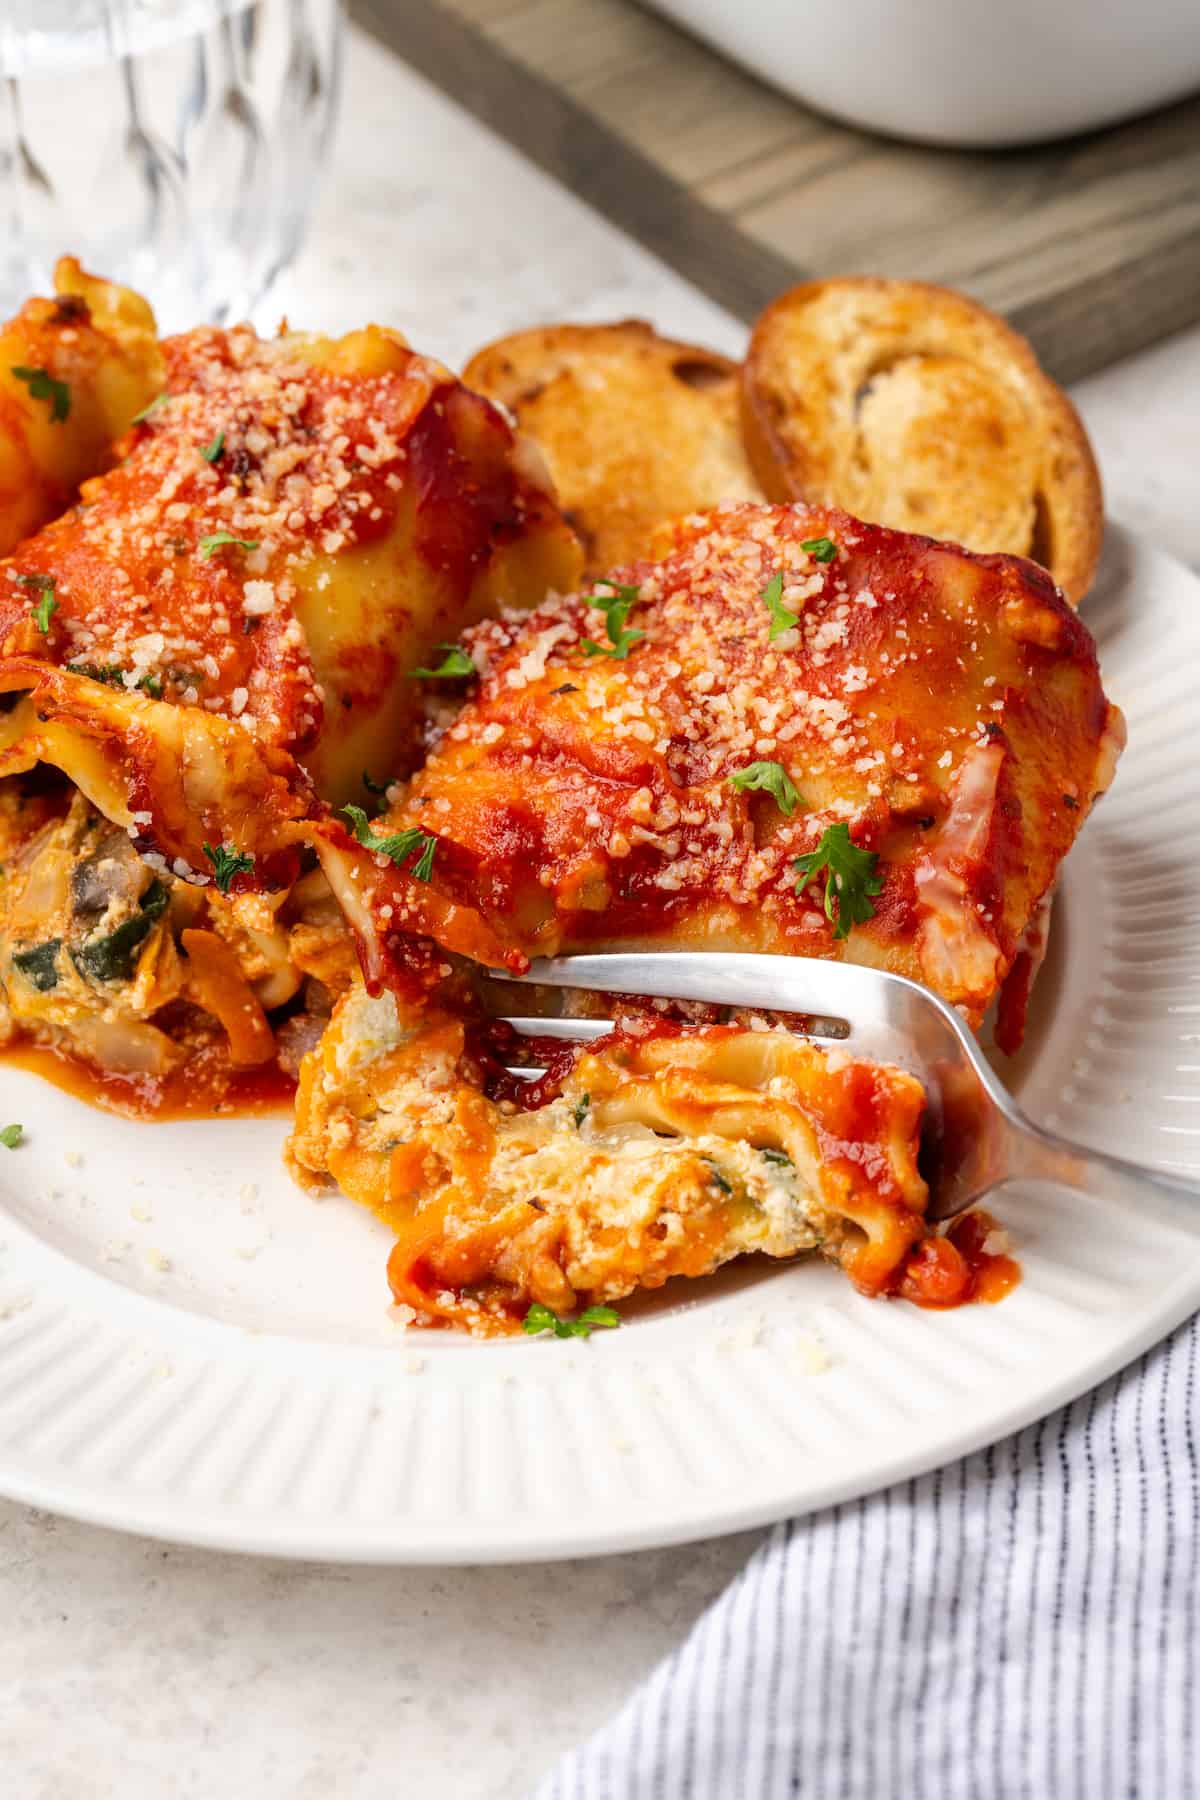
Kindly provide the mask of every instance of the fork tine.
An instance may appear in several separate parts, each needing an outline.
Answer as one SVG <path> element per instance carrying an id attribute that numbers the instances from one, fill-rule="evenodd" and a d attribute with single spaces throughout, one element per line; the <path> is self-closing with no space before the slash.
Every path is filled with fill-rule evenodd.
<path id="1" fill-rule="evenodd" d="M 923 1057 L 914 1053 L 914 1039 L 935 1025 L 938 1036 L 947 1031 L 962 1044 L 968 1034 L 952 1010 L 932 992 L 890 972 L 833 960 L 753 953 L 664 951 L 581 954 L 535 962 L 524 977 L 488 971 L 516 988 L 524 983 L 728 1005 L 764 1014 L 783 1013 L 810 1016 L 814 1028 L 805 1035 L 834 1040 L 857 1055 L 896 1063 L 922 1074 Z M 844 1021 L 847 1029 L 835 1034 L 821 1027 L 830 1021 Z"/>
<path id="2" fill-rule="evenodd" d="M 821 1020 L 842 1021 L 851 1026 L 879 1008 L 879 981 L 890 979 L 879 972 L 830 961 L 748 953 L 702 952 L 618 952 L 575 955 L 535 962 L 523 978 L 496 971 L 500 979 L 531 984 L 728 1005 L 768 1013 L 785 1012 L 807 1014 Z"/>
<path id="3" fill-rule="evenodd" d="M 612 1033 L 613 1021 L 587 1018 L 565 1018 L 557 1016 L 517 1015 L 503 1015 L 502 1020 L 522 1035 L 581 1042 L 589 1042 Z"/>
<path id="4" fill-rule="evenodd" d="M 880 979 L 898 979 L 848 964 L 816 959 L 759 954 L 715 952 L 614 952 L 573 955 L 534 962 L 525 976 L 515 977 L 502 970 L 488 972 L 509 981 L 743 1006 L 814 1013 L 835 1017 L 849 1017 L 848 1009 L 868 999 Z"/>

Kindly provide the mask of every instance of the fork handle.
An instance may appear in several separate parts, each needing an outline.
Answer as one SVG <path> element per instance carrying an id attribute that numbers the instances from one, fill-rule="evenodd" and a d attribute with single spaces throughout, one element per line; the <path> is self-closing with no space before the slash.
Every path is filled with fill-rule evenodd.
<path id="1" fill-rule="evenodd" d="M 1027 1178 L 1042 1180 L 1100 1198 L 1113 1200 L 1126 1205 L 1139 1195 L 1147 1199 L 1164 1198 L 1176 1205 L 1181 1201 L 1190 1203 L 1190 1217 L 1194 1220 L 1200 1207 L 1200 1184 L 1074 1143 L 1023 1120 L 1020 1127 L 1010 1121 L 1006 1179 Z"/>

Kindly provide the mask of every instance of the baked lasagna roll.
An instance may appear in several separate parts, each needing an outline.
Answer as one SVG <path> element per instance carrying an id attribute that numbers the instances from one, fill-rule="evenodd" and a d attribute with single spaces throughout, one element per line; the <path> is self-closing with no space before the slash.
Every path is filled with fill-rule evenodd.
<path id="1" fill-rule="evenodd" d="M 750 950 L 853 959 L 923 981 L 979 1024 L 1096 795 L 1108 784 L 1124 736 L 1121 716 L 1103 695 L 1092 637 L 1040 568 L 1016 557 L 985 555 L 865 523 L 833 510 L 741 505 L 682 521 L 662 561 L 638 563 L 593 588 L 477 629 L 465 641 L 478 675 L 472 697 L 392 810 L 354 841 L 339 831 L 322 848 L 327 870 L 363 942 L 370 980 L 388 982 L 404 934 L 423 934 L 475 960 L 520 970 L 529 958 L 581 948 L 655 947 Z"/>
<path id="2" fill-rule="evenodd" d="M 477 1333 L 516 1329 L 533 1303 L 561 1311 L 661 1286 L 671 1276 L 702 1276 L 746 1252 L 785 1257 L 817 1248 L 840 1263 L 865 1292 L 900 1284 L 907 1255 L 921 1233 L 926 1191 L 916 1160 L 924 1093 L 912 1076 L 808 1045 L 782 1031 L 673 1027 L 645 1018 L 577 1057 L 556 1097 L 533 1110 L 486 1092 L 487 1059 L 460 1014 L 356 987 L 342 1000 L 320 1045 L 303 1063 L 291 1157 L 302 1182 L 332 1176 L 346 1193 L 376 1211 L 397 1234 L 388 1269 L 393 1296 L 422 1323 L 455 1324 Z"/>
<path id="3" fill-rule="evenodd" d="M 438 643 L 499 606 L 524 607 L 576 579 L 580 555 L 536 458 L 497 410 L 391 333 L 372 327 L 336 341 L 293 334 L 266 343 L 246 329 L 193 331 L 164 343 L 165 385 L 121 442 L 119 464 L 84 483 L 79 504 L 19 544 L 0 566 L 0 777 L 31 780 L 8 796 L 9 878 L 0 902 L 0 968 L 11 1027 L 108 1067 L 158 1077 L 180 1062 L 179 1004 L 198 1004 L 222 1024 L 234 1064 L 261 1062 L 275 1047 L 264 1015 L 292 1001 L 313 968 L 306 933 L 327 928 L 328 896 L 307 885 L 292 899 L 310 823 L 326 803 L 357 799 L 414 763 L 428 695 L 447 687 L 415 672 L 440 666 Z M 47 766 L 65 776 L 49 814 L 36 797 Z"/>
<path id="4" fill-rule="evenodd" d="M 475 691 L 387 815 L 320 827 L 323 863 L 363 947 L 369 987 L 352 986 L 301 1071 L 292 1159 L 302 1177 L 332 1178 L 396 1229 L 391 1287 L 420 1319 L 496 1330 L 535 1302 L 556 1311 L 709 1270 L 748 1250 L 781 1256 L 817 1247 L 841 1262 L 858 1286 L 942 1305 L 971 1293 L 972 1273 L 951 1238 L 926 1234 L 917 1151 L 924 1095 L 912 1076 L 821 1050 L 760 1021 L 694 1022 L 609 997 L 617 1032 L 582 1051 L 548 1047 L 551 1067 L 525 1085 L 506 1071 L 521 1044 L 499 1044 L 471 998 L 470 962 L 521 969 L 531 957 L 585 947 L 665 946 L 849 957 L 925 981 L 977 1023 L 1005 979 L 1089 805 L 1110 779 L 1123 727 L 1103 693 L 1088 632 L 1037 567 L 875 527 L 834 512 L 740 505 L 681 523 L 666 557 L 466 635 Z M 412 945 L 424 933 L 435 949 L 423 993 Z"/>
<path id="5" fill-rule="evenodd" d="M 411 766 L 419 737 L 423 687 L 412 671 L 438 662 L 436 643 L 501 603 L 520 607 L 571 581 L 579 566 L 577 548 L 533 457 L 496 410 L 391 333 L 372 327 L 337 341 L 293 335 L 263 343 L 249 329 L 199 330 L 166 342 L 167 387 L 126 442 L 121 465 L 84 485 L 82 504 L 21 544 L 0 570 L 0 688 L 30 694 L 4 721 L 0 774 L 54 759 L 93 799 L 116 823 L 140 825 L 143 845 L 203 870 L 202 838 L 234 834 L 245 808 L 224 804 L 230 743 L 242 737 L 275 772 L 278 751 L 299 764 L 319 795 L 338 802 L 364 798 L 363 773 L 391 776 Z M 154 759 L 154 741 L 181 707 L 197 740 L 180 767 L 187 805 L 178 819 Z"/>
<path id="6" fill-rule="evenodd" d="M 80 483 L 111 465 L 114 444 L 163 384 L 163 363 L 153 313 L 145 300 L 130 290 L 88 275 L 73 258 L 62 258 L 55 269 L 55 297 L 32 297 L 0 332 L 0 556 L 75 500 Z"/>

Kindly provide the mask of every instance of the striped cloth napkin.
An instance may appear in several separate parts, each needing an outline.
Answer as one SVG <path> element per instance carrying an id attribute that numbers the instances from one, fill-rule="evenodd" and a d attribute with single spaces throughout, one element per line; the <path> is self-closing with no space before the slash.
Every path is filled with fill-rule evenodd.
<path id="1" fill-rule="evenodd" d="M 1006 1800 L 1193 1800 L 1200 1791 L 1200 1314 L 1118 1377 L 1014 1437 L 928 1476 L 775 1528 L 741 1574 L 610 1724 L 565 1759 L 538 1790 L 537 1800 Z"/>

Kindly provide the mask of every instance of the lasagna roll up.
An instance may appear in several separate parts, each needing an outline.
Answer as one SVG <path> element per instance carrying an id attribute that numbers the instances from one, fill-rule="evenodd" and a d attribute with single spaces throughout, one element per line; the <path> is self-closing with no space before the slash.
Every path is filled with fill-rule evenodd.
<path id="1" fill-rule="evenodd" d="M 381 961 L 396 932 L 422 934 L 481 962 L 521 969 L 530 958 L 588 948 L 741 949 L 857 960 L 925 982 L 977 1024 L 1001 986 L 1091 804 L 1109 783 L 1125 733 L 1120 712 L 1104 697 L 1092 637 L 1039 567 L 871 525 L 829 509 L 739 505 L 681 522 L 662 561 L 636 564 L 584 593 L 550 600 L 527 617 L 482 625 L 466 639 L 479 678 L 471 698 L 372 837 L 420 831 L 436 843 L 428 882 L 339 835 L 322 852 L 337 891 L 352 884 Z"/>
<path id="2" fill-rule="evenodd" d="M 78 504 L 19 543 L 0 566 L 0 777 L 45 784 L 37 765 L 62 773 L 56 804 L 8 808 L 14 871 L 0 911 L 0 968 L 12 1025 L 99 1062 L 158 1075 L 173 1057 L 167 1007 L 196 1000 L 224 1026 L 234 1062 L 262 1061 L 274 1043 L 262 1015 L 289 1001 L 309 969 L 294 958 L 296 928 L 333 930 L 324 884 L 307 880 L 299 912 L 288 898 L 302 869 L 307 836 L 326 803 L 359 799 L 411 768 L 419 752 L 427 688 L 413 671 L 438 659 L 437 643 L 504 605 L 519 609 L 576 580 L 580 555 L 536 457 L 496 409 L 390 332 L 373 326 L 337 340 L 288 333 L 269 343 L 245 328 L 193 330 L 161 345 L 164 384 L 117 445 L 115 466 L 84 481 Z M 94 1015 L 116 1012 L 130 1029 L 100 1032 Z M 96 952 L 117 933 L 129 956 Z"/>
<path id="3" fill-rule="evenodd" d="M 55 297 L 32 297 L 0 331 L 0 556 L 75 500 L 80 483 L 112 465 L 114 444 L 163 384 L 163 362 L 153 314 L 145 299 L 130 290 L 88 275 L 74 258 L 62 258 L 55 269 Z"/>
<path id="4" fill-rule="evenodd" d="M 739 949 L 861 961 L 927 983 L 977 1025 L 1016 965 L 1082 818 L 1110 779 L 1124 728 L 1103 692 L 1088 631 L 1037 567 L 865 524 L 837 511 L 741 505 L 681 522 L 663 561 L 634 564 L 588 590 L 466 634 L 475 684 L 466 705 L 385 816 L 320 828 L 322 862 L 359 936 L 370 988 L 350 990 L 302 1072 L 292 1153 L 302 1177 L 332 1177 L 397 1228 L 392 1289 L 421 1316 L 487 1330 L 515 1322 L 523 1304 L 605 1299 L 757 1249 L 777 1256 L 819 1246 L 867 1292 L 900 1291 L 941 1303 L 969 1292 L 969 1275 L 950 1240 L 924 1235 L 925 1190 L 916 1162 L 923 1094 L 912 1077 L 806 1046 L 763 1019 L 717 1024 L 604 998 L 619 1030 L 583 1052 L 546 1046 L 547 1074 L 523 1085 L 504 1072 L 521 1045 L 499 1042 L 472 1004 L 469 962 L 522 971 L 535 956 L 602 948 Z M 458 968 L 436 997 L 419 997 L 412 946 L 423 935 L 436 946 L 432 973 Z"/>
<path id="5" fill-rule="evenodd" d="M 634 1018 L 575 1058 L 540 1106 L 519 1085 L 489 1083 L 475 1028 L 460 1013 L 388 993 L 372 1000 L 358 984 L 342 999 L 320 1044 L 303 1062 L 290 1159 L 303 1185 L 327 1177 L 379 1215 L 398 1235 L 388 1268 L 394 1298 L 423 1323 L 457 1325 L 482 1336 L 517 1329 L 531 1304 L 569 1311 L 579 1302 L 607 1303 L 678 1276 L 703 1277 L 737 1256 L 755 1252 L 778 1258 L 816 1249 L 841 1265 L 864 1292 L 876 1293 L 902 1280 L 906 1255 L 922 1236 L 927 1190 L 916 1166 L 924 1093 L 913 1076 L 806 1045 L 786 1031 L 747 1031 L 734 1026 L 671 1027 L 662 1019 Z"/>

